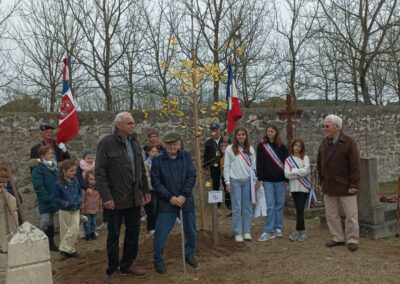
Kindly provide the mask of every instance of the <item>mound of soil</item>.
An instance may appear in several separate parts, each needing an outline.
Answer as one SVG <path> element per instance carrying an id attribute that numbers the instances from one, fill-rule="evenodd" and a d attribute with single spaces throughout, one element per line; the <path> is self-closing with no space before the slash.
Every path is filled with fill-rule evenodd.
<path id="1" fill-rule="evenodd" d="M 305 242 L 292 242 L 287 238 L 295 226 L 295 220 L 291 217 L 285 217 L 285 224 L 284 237 L 264 242 L 256 242 L 257 237 L 262 233 L 264 221 L 259 219 L 253 221 L 253 242 L 236 243 L 230 234 L 230 218 L 226 217 L 228 210 L 222 209 L 222 214 L 219 218 L 219 245 L 215 247 L 210 230 L 198 232 L 196 256 L 201 266 L 195 270 L 187 265 L 187 275 L 183 274 L 180 230 L 179 225 L 175 226 L 166 244 L 165 255 L 168 274 L 162 275 L 155 272 L 152 262 L 152 238 L 147 232 L 143 222 L 139 248 L 139 254 L 135 264 L 145 269 L 149 275 L 146 279 L 136 280 L 129 278 L 122 278 L 121 283 L 186 283 L 368 283 L 400 283 L 400 239 L 371 240 L 365 239 L 360 239 L 360 249 L 356 252 L 349 252 L 345 246 L 330 248 L 325 248 L 325 242 L 330 236 L 328 229 L 320 226 L 318 219 L 306 220 L 306 225 L 309 237 Z M 102 231 L 98 240 L 92 241 L 79 240 L 76 248 L 82 257 L 60 261 L 58 253 L 52 253 L 53 277 L 55 283 L 107 283 L 107 276 L 105 272 L 107 264 L 105 246 L 107 233 Z M 211 217 L 207 215 L 205 227 L 211 228 L 209 221 Z"/>

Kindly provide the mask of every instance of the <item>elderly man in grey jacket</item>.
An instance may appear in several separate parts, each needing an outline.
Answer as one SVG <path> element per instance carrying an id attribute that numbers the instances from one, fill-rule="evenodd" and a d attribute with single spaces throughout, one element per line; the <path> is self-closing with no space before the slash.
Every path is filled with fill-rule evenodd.
<path id="1" fill-rule="evenodd" d="M 141 205 L 150 201 L 151 196 L 148 188 L 148 184 L 142 154 L 141 147 L 133 131 L 135 126 L 135 121 L 131 114 L 127 112 L 122 112 L 117 115 L 114 121 L 115 127 L 115 131 L 101 140 L 97 149 L 95 172 L 97 188 L 100 194 L 105 208 L 109 209 L 110 214 L 108 224 L 107 248 L 108 258 L 108 267 L 106 272 L 109 276 L 109 283 L 119 283 L 121 276 L 129 276 L 137 278 L 141 278 L 146 277 L 146 273 L 132 264 L 137 255 L 138 249 L 138 243 L 140 228 L 140 217 Z M 123 218 L 125 223 L 125 234 L 122 259 L 119 259 L 119 241 L 121 225 Z"/>

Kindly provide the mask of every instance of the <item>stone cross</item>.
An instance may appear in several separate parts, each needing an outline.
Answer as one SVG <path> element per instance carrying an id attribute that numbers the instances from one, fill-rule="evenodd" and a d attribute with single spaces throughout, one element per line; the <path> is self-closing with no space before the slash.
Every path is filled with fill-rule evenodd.
<path id="1" fill-rule="evenodd" d="M 293 107 L 293 105 L 292 100 L 293 102 L 292 96 L 289 90 L 286 96 L 286 108 L 283 110 L 277 111 L 276 113 L 279 117 L 281 119 L 287 119 L 286 130 L 286 135 L 287 145 L 288 149 L 290 149 L 293 138 L 293 123 L 292 118 L 298 118 L 301 114 L 303 111 L 302 109 L 298 109 Z"/>

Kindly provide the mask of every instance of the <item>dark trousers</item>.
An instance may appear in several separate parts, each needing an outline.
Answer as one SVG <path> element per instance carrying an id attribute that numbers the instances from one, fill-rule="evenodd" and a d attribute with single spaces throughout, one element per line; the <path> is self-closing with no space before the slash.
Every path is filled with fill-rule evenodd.
<path id="1" fill-rule="evenodd" d="M 107 245 L 108 263 L 107 274 L 110 274 L 118 270 L 118 266 L 121 271 L 125 271 L 131 266 L 138 253 L 138 242 L 140 230 L 140 207 L 132 207 L 130 208 L 109 210 Z M 124 218 L 125 224 L 125 232 L 123 248 L 123 254 L 121 260 L 119 258 L 119 241 L 121 225 Z"/>
<path id="2" fill-rule="evenodd" d="M 103 223 L 108 223 L 109 217 L 109 212 L 110 210 L 106 208 L 103 208 Z"/>
<path id="3" fill-rule="evenodd" d="M 228 209 L 231 209 L 231 201 L 230 192 L 229 194 L 226 190 L 226 185 L 224 180 L 222 176 L 221 175 L 221 170 L 219 166 L 218 167 L 210 166 L 210 173 L 212 181 L 213 190 L 216 191 L 218 191 L 220 187 L 221 181 L 222 183 L 225 195 L 225 204 Z M 220 203 L 218 203 L 218 207 L 220 207 Z"/>
<path id="4" fill-rule="evenodd" d="M 292 195 L 296 209 L 296 229 L 297 231 L 301 231 L 305 230 L 304 217 L 304 211 L 306 202 L 308 195 L 308 193 L 302 192 L 292 192 Z"/>
<path id="5" fill-rule="evenodd" d="M 148 231 L 155 230 L 157 217 L 157 196 L 155 192 L 156 191 L 150 191 L 151 195 L 151 201 L 147 204 L 144 207 L 147 217 L 147 229 Z"/>

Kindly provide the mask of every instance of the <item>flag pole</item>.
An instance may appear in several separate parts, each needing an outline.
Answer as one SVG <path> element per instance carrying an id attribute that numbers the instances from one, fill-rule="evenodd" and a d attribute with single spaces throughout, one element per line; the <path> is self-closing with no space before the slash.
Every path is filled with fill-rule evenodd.
<path id="1" fill-rule="evenodd" d="M 199 197 L 200 209 L 200 230 L 204 232 L 205 236 L 204 217 L 204 197 L 203 182 L 202 169 L 200 149 L 200 132 L 198 122 L 197 87 L 197 76 L 196 72 L 197 68 L 196 63 L 196 58 L 194 38 L 194 21 L 193 0 L 191 0 L 191 40 L 192 72 L 192 85 L 193 101 L 194 123 L 195 145 L 196 165 L 197 185 Z"/>

